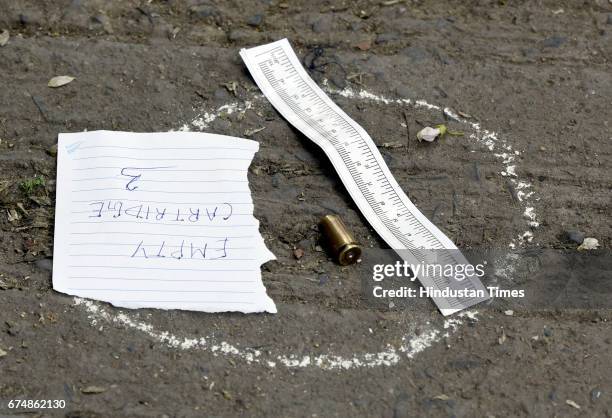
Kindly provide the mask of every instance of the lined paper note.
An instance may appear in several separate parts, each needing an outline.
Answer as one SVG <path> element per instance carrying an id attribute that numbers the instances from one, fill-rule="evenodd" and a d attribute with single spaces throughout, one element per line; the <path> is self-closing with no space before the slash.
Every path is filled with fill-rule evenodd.
<path id="1" fill-rule="evenodd" d="M 249 312 L 276 312 L 275 304 L 267 295 L 261 279 L 260 265 L 275 258 L 265 245 L 259 231 L 259 222 L 253 217 L 253 204 L 247 178 L 248 168 L 259 145 L 256 141 L 204 133 L 177 132 L 165 133 L 94 132 L 60 134 L 58 144 L 57 190 L 53 271 L 53 288 L 59 292 L 109 302 L 118 307 L 176 309 L 212 312 L 232 311 Z"/>

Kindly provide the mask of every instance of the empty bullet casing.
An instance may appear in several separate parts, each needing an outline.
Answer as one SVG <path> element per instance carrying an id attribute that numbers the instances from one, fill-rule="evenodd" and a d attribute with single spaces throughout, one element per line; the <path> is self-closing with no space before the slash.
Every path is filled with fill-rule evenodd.
<path id="1" fill-rule="evenodd" d="M 321 220 L 320 225 L 320 229 L 325 238 L 326 245 L 332 253 L 333 257 L 339 264 L 344 265 L 352 264 L 360 260 L 362 252 L 361 246 L 356 241 L 338 215 L 326 215 Z"/>

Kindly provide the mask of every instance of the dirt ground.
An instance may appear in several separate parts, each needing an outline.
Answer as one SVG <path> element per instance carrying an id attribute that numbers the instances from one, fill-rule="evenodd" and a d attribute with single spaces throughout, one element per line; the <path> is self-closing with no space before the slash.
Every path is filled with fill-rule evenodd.
<path id="1" fill-rule="evenodd" d="M 175 131 L 225 104 L 253 100 L 253 108 L 241 113 L 220 114 L 205 131 L 244 137 L 247 130 L 266 127 L 252 137 L 261 144 L 249 174 L 257 217 L 267 244 L 278 259 L 262 266 L 264 283 L 279 309 L 278 315 L 210 314 L 146 310 L 124 314 L 183 339 L 203 336 L 216 342 L 227 341 L 243 350 L 259 350 L 269 359 L 289 353 L 302 357 L 332 354 L 347 359 L 357 353 L 376 353 L 408 336 L 418 342 L 430 327 L 443 327 L 443 319 L 432 303 L 423 301 L 410 309 L 373 306 L 363 300 L 361 282 L 369 273 L 364 266 L 339 267 L 320 250 L 316 225 L 322 214 L 340 213 L 367 250 L 385 246 L 359 214 L 324 154 L 283 120 L 258 93 L 238 54 L 239 49 L 287 37 L 315 80 L 333 90 L 364 90 L 383 97 L 419 99 L 463 112 L 520 151 L 515 172 L 532 184 L 540 227 L 530 229 L 534 239 L 521 245 L 548 248 L 576 248 L 564 235 L 572 229 L 596 238 L 605 250 L 612 245 L 610 216 L 612 152 L 612 4 L 607 1 L 381 1 L 175 1 L 0 0 L 0 27 L 11 34 L 0 53 L 0 416 L 137 417 L 248 416 L 496 416 L 612 416 L 612 335 L 609 310 L 549 311 L 533 308 L 506 315 L 499 309 L 486 309 L 422 351 L 389 365 L 329 369 L 247 361 L 238 355 L 178 347 L 112 318 L 120 311 L 106 304 L 97 305 L 111 316 L 105 319 L 51 288 L 57 133 L 87 130 Z M 446 122 L 453 129 L 465 129 L 438 111 L 331 95 L 334 100 L 370 133 L 397 179 L 414 203 L 461 247 L 504 247 L 527 229 L 522 210 L 496 156 L 467 137 L 445 137 L 434 144 L 418 143 L 414 134 L 423 126 Z M 14 411 L 5 406 L 10 399 L 64 399 L 68 405 L 62 410 Z M 57 90 L 46 87 L 49 78 L 69 74 L 77 80 Z M 298 261 L 293 249 L 305 250 Z"/>

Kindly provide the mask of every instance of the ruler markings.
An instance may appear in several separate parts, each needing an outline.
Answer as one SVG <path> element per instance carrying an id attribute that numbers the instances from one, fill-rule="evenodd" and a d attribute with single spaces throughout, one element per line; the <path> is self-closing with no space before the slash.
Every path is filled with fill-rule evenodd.
<path id="1" fill-rule="evenodd" d="M 316 139 L 307 135 L 321 146 L 321 139 L 332 145 L 356 186 L 356 190 L 347 183 L 348 179 L 343 177 L 343 182 L 349 191 L 359 191 L 380 223 L 405 248 L 394 248 L 397 250 L 408 249 L 417 260 L 427 259 L 423 253 L 426 248 L 435 249 L 450 249 L 442 252 L 438 257 L 455 264 L 467 262 L 452 243 L 432 224 L 427 221 L 427 225 L 420 221 L 415 212 L 423 218 L 416 208 L 408 206 L 394 186 L 381 166 L 384 162 L 378 150 L 374 152 L 371 147 L 375 146 L 367 134 L 362 135 L 358 129 L 354 126 L 355 122 L 337 108 L 306 74 L 287 41 L 283 40 L 276 43 L 276 47 L 249 55 L 251 50 L 242 50 L 241 55 L 259 86 L 280 113 L 291 121 L 292 117 L 269 95 L 273 92 L 292 113 L 299 118 L 300 122 L 320 136 Z M 456 298 L 433 299 L 444 314 L 451 313 L 486 299 L 480 298 L 460 300 Z M 432 281 L 439 290 L 458 283 L 450 283 L 446 277 L 434 276 Z M 484 289 L 481 283 L 476 278 L 476 283 L 466 280 L 460 282 L 464 289 Z M 364 213 L 364 214 L 386 241 L 386 232 Z M 388 217 L 389 211 L 394 211 L 393 220 Z M 401 227 L 409 226 L 412 232 L 407 232 Z M 375 182 L 364 180 L 364 174 Z M 360 207 L 359 196 L 353 196 Z M 324 151 L 335 161 L 324 146 Z M 265 81 L 260 78 L 257 69 L 259 70 Z M 459 256 L 454 256 L 450 251 L 457 252 Z M 273 88 L 271 93 L 266 83 Z M 385 207 L 388 202 L 392 208 Z M 336 167 L 341 175 L 340 167 Z M 378 190 L 378 194 L 371 191 Z M 444 243 L 439 236 L 444 238 Z"/>

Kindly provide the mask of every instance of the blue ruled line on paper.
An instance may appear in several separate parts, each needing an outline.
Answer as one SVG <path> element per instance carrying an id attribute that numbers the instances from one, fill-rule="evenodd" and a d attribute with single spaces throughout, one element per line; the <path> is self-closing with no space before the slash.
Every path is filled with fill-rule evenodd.
<path id="1" fill-rule="evenodd" d="M 276 312 L 261 282 L 260 264 L 271 258 L 258 231 L 259 223 L 252 215 L 253 203 L 248 183 L 248 169 L 258 145 L 254 141 L 196 133 L 135 134 L 106 132 L 70 134 L 70 144 L 61 146 L 58 167 L 58 188 L 56 222 L 56 252 L 54 256 L 54 287 L 70 294 L 107 301 L 120 306 L 132 304 L 138 307 L 183 308 L 215 312 L 233 310 L 248 312 L 261 311 Z"/>
<path id="2" fill-rule="evenodd" d="M 78 142 L 67 145 L 65 148 L 69 155 L 70 154 L 71 154 L 77 150 L 83 142 L 84 141 L 78 141 Z"/>

